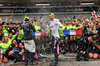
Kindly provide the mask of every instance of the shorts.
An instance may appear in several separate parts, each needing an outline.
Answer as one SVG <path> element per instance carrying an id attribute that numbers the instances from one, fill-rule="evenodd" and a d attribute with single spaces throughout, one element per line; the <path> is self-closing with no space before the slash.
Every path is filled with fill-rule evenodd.
<path id="1" fill-rule="evenodd" d="M 30 52 L 35 52 L 35 47 L 36 49 L 34 40 L 24 40 L 24 43 L 25 49 L 29 51 Z"/>

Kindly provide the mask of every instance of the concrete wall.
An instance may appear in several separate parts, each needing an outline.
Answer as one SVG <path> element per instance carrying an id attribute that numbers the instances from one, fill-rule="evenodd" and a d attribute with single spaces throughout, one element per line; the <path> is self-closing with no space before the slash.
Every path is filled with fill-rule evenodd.
<path id="1" fill-rule="evenodd" d="M 44 15 L 44 20 L 42 21 L 46 21 L 49 20 L 49 13 L 38 13 L 36 14 L 14 14 L 13 17 L 13 21 L 14 23 L 17 19 L 17 21 L 22 22 L 25 16 L 29 16 L 30 18 L 37 17 L 39 20 L 40 18 L 40 16 Z M 69 12 L 65 13 L 66 12 L 62 13 L 58 12 L 60 13 L 54 13 L 56 17 L 56 18 L 61 19 L 65 18 L 63 17 L 67 18 L 65 17 L 70 17 L 72 20 L 73 16 L 77 16 L 75 17 L 77 18 L 79 14 L 83 14 L 82 15 L 80 19 L 84 16 L 88 16 L 86 17 L 89 18 L 91 14 L 92 13 L 86 12 L 80 12 L 82 13 L 78 12 L 71 12 L 67 13 Z M 5 14 L 0 16 L 4 22 L 5 20 L 5 18 L 8 17 L 10 22 L 10 13 L 8 16 Z"/>

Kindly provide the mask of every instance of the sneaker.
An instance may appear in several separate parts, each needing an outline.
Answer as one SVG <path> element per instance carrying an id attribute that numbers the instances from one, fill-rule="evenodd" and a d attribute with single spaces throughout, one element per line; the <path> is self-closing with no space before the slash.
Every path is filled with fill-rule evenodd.
<path id="1" fill-rule="evenodd" d="M 17 59 L 14 59 L 14 63 L 18 62 L 17 61 Z"/>
<path id="2" fill-rule="evenodd" d="M 41 57 L 43 58 L 47 58 L 47 56 L 45 55 L 40 54 Z"/>
<path id="3" fill-rule="evenodd" d="M 25 63 L 25 66 L 29 65 L 27 64 L 29 63 Z"/>
<path id="4" fill-rule="evenodd" d="M 49 61 L 54 62 L 55 62 L 55 59 L 53 59 Z"/>
<path id="5" fill-rule="evenodd" d="M 37 65 L 39 64 L 35 62 L 31 62 L 30 65 Z"/>
<path id="6" fill-rule="evenodd" d="M 55 66 L 59 65 L 55 62 L 54 62 L 49 65 L 51 66 Z"/>

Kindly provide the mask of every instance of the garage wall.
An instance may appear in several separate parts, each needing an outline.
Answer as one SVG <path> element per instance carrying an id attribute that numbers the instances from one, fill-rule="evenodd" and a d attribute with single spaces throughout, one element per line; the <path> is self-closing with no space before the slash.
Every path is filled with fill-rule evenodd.
<path id="1" fill-rule="evenodd" d="M 13 22 L 17 21 L 16 20 L 20 22 L 22 22 L 25 16 L 29 16 L 31 18 L 38 17 L 36 18 L 40 19 L 40 16 L 44 16 L 43 22 L 44 21 L 50 20 L 49 19 L 49 14 L 51 13 L 35 13 L 37 14 L 33 13 L 29 14 L 30 13 L 26 14 L 13 14 Z M 82 15 L 80 19 L 84 16 L 88 16 L 86 17 L 89 18 L 91 14 L 90 12 L 80 12 L 82 13 L 78 12 L 62 12 L 64 13 L 58 12 L 60 13 L 54 13 L 56 17 L 56 18 L 60 19 L 64 19 L 62 18 L 66 17 L 64 18 L 69 17 L 72 19 L 75 15 L 76 17 L 77 18 L 80 13 Z M 5 20 L 5 18 L 8 17 L 10 22 L 10 15 L 12 14 L 9 14 L 5 15 L 7 14 L 4 14 L 0 15 L 0 16 L 4 22 Z"/>

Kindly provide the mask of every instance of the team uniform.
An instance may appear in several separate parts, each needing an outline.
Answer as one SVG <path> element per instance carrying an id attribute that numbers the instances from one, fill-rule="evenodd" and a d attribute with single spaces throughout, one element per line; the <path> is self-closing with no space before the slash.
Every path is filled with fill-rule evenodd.
<path id="1" fill-rule="evenodd" d="M 54 47 L 54 51 L 55 59 L 54 60 L 56 65 L 58 60 L 57 47 L 59 39 L 57 39 L 61 37 L 60 36 L 58 30 L 59 26 L 63 26 L 62 25 L 59 21 L 58 19 L 54 19 L 53 21 L 50 21 L 50 25 L 49 26 L 46 30 L 48 30 L 50 27 L 51 29 L 52 34 L 55 38 Z"/>
<path id="2" fill-rule="evenodd" d="M 24 33 L 24 39 L 25 53 L 25 65 L 27 66 L 28 64 L 28 62 L 29 54 L 31 58 L 30 59 L 32 64 L 34 62 L 35 48 L 35 43 L 32 36 L 32 29 L 35 33 L 35 29 L 32 24 L 31 24 L 27 22 L 25 22 L 22 26 Z"/>

